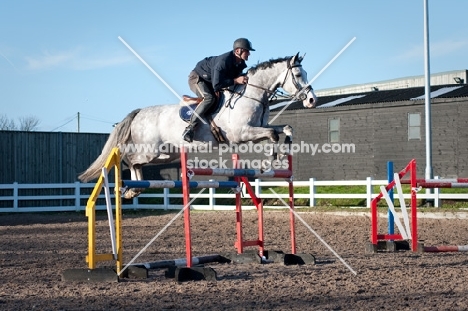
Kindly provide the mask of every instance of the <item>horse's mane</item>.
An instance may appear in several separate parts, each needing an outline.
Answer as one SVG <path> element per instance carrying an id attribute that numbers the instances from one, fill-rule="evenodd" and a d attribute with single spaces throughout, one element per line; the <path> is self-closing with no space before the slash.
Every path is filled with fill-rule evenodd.
<path id="1" fill-rule="evenodd" d="M 252 75 L 256 73 L 259 70 L 261 70 L 273 67 L 274 64 L 286 61 L 290 59 L 291 57 L 290 55 L 289 57 L 285 57 L 276 59 L 271 59 L 268 61 L 266 61 L 259 63 L 253 67 L 250 68 L 247 73 Z"/>

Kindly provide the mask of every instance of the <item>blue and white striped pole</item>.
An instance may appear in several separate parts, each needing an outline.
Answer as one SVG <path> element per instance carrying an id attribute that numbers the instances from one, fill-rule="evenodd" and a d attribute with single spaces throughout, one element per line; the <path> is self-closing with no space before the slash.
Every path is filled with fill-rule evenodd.
<path id="1" fill-rule="evenodd" d="M 394 217 L 389 207 L 388 212 L 388 234 L 394 234 Z M 393 162 L 388 160 L 387 165 L 387 172 L 388 184 L 390 184 L 394 179 L 393 166 Z M 388 191 L 388 194 L 393 205 L 394 201 L 394 193 L 393 188 Z"/>
<path id="2" fill-rule="evenodd" d="M 143 180 L 139 181 L 127 180 L 122 180 L 122 187 L 135 188 L 182 188 L 182 181 L 162 180 Z M 234 189 L 238 187 L 238 183 L 234 181 L 190 181 L 189 184 L 190 188 L 234 188 Z"/>

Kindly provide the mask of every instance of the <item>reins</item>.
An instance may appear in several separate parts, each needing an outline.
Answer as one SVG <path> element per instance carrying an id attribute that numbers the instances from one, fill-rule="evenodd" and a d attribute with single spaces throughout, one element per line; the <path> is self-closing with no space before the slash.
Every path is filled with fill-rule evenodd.
<path id="1" fill-rule="evenodd" d="M 277 89 L 279 88 L 277 88 L 274 90 L 273 91 L 269 89 L 253 84 L 249 83 L 247 83 L 247 85 L 263 90 L 268 94 L 270 94 L 268 101 L 270 103 L 275 99 L 278 97 L 276 95 L 280 93 L 283 94 L 285 94 Z"/>
<path id="2" fill-rule="evenodd" d="M 307 97 L 306 93 L 312 90 L 312 87 L 309 85 L 304 88 L 301 87 L 295 78 L 292 72 L 292 68 L 297 67 L 302 67 L 302 64 L 295 64 L 291 65 L 290 61 L 288 61 L 287 66 L 288 71 L 286 73 L 283 82 L 277 87 L 273 90 L 257 85 L 250 83 L 245 84 L 262 90 L 266 92 L 269 96 L 268 103 L 270 103 L 277 98 L 278 94 L 287 99 L 292 99 L 297 98 L 303 100 Z M 286 95 L 277 88 L 283 87 L 286 82 L 288 77 L 291 72 L 291 77 L 292 82 L 296 89 L 296 93 L 293 95 Z M 265 106 L 265 103 L 255 98 L 249 97 L 244 94 L 246 88 L 244 88 L 242 92 L 236 92 L 235 90 L 227 89 L 231 93 L 231 97 L 227 100 L 225 106 L 227 107 L 230 103 L 235 93 L 238 97 L 243 97 L 251 99 L 256 101 Z"/>
<path id="3" fill-rule="evenodd" d="M 256 98 L 250 97 L 245 95 L 244 93 L 246 89 L 245 87 L 243 90 L 243 92 L 238 92 L 234 90 L 227 88 L 226 90 L 230 92 L 231 93 L 231 97 L 226 102 L 225 106 L 228 106 L 228 103 L 229 105 L 232 99 L 234 94 L 238 95 L 239 97 L 243 97 L 251 99 L 256 101 L 264 105 L 264 103 Z M 262 87 L 256 86 L 257 87 L 263 90 L 267 90 L 268 89 L 266 89 Z M 272 92 L 268 90 L 270 93 Z M 249 83 L 248 85 L 250 85 Z"/>

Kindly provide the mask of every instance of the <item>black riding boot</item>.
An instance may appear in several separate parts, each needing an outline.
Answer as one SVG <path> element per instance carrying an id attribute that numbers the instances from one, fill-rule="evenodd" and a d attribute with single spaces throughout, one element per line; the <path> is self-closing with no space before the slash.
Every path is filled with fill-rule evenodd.
<path id="1" fill-rule="evenodd" d="M 193 141 L 194 135 L 194 131 L 192 126 L 190 125 L 186 127 L 185 130 L 182 135 L 184 140 L 190 143 Z"/>

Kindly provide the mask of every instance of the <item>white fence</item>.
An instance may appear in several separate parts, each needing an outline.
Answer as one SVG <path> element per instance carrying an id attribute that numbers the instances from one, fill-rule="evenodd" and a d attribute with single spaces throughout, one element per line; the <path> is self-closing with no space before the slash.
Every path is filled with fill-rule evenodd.
<path id="1" fill-rule="evenodd" d="M 85 210 L 86 202 L 95 184 L 75 182 L 67 184 L 0 184 L 0 212 L 41 212 L 64 211 L 80 211 Z M 387 180 L 374 180 L 370 177 L 365 180 L 335 181 L 317 181 L 312 178 L 307 181 L 294 181 L 295 189 L 308 188 L 308 193 L 295 193 L 295 199 L 309 199 L 309 207 L 314 207 L 317 199 L 365 199 L 367 207 L 370 207 L 371 201 L 377 194 L 372 191 L 373 186 L 387 185 Z M 182 198 L 182 194 L 171 192 L 172 189 L 163 189 L 161 194 L 142 194 L 128 203 L 123 204 L 123 209 L 181 209 L 183 205 L 176 205 L 170 204 L 170 198 Z M 224 205 L 216 204 L 216 200 L 222 198 L 234 198 L 234 194 L 216 193 L 216 189 L 207 189 L 197 197 L 208 199 L 208 205 L 192 205 L 192 209 L 205 210 L 235 210 L 235 205 Z M 250 183 L 258 197 L 264 199 L 273 199 L 278 197 L 268 189 L 272 187 L 287 187 L 288 183 L 284 181 L 262 181 L 258 179 Z M 468 193 L 461 194 L 441 193 L 439 189 L 434 189 L 433 193 L 426 193 L 424 189 L 418 195 L 418 199 L 429 199 L 434 201 L 434 207 L 440 207 L 441 199 L 460 200 L 468 200 Z M 317 193 L 316 188 L 327 186 L 365 186 L 367 192 L 356 194 L 323 194 Z M 162 204 L 146 204 L 139 201 L 146 198 L 161 198 Z M 43 192 L 60 192 L 59 194 L 45 195 L 36 195 L 24 194 L 39 189 Z M 104 200 L 101 205 L 95 207 L 102 210 L 106 208 Z M 265 208 L 287 208 L 280 205 L 278 206 L 265 206 Z M 282 198 L 287 199 L 289 194 L 278 194 Z M 404 198 L 409 199 L 411 194 L 405 193 Z M 104 190 L 99 198 L 104 199 Z M 245 198 L 245 188 L 243 186 L 243 193 Z M 244 208 L 254 208 L 252 205 Z M 112 189 L 115 184 L 110 184 Z"/>

